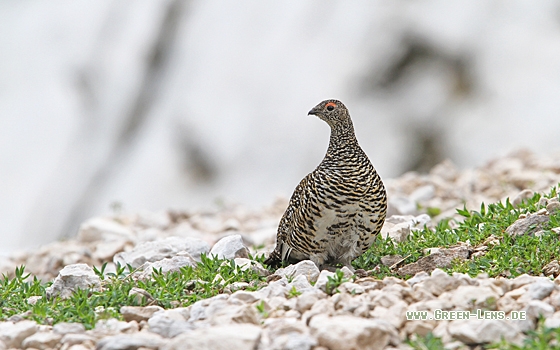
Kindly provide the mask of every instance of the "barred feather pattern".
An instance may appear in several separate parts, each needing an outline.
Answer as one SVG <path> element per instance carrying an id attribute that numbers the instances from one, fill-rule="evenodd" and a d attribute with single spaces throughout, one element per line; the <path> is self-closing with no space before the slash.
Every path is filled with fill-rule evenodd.
<path id="1" fill-rule="evenodd" d="M 386 191 L 380 177 L 357 141 L 350 116 L 345 106 L 339 100 L 325 100 L 312 109 L 309 114 L 317 116 L 329 124 L 331 131 L 329 146 L 326 154 L 319 166 L 302 180 L 296 188 L 278 227 L 276 247 L 265 262 L 268 266 L 276 266 L 283 262 L 294 262 L 309 259 L 319 266 L 341 264 L 350 267 L 351 261 L 362 254 L 372 245 L 382 226 L 386 217 L 387 203 Z"/>

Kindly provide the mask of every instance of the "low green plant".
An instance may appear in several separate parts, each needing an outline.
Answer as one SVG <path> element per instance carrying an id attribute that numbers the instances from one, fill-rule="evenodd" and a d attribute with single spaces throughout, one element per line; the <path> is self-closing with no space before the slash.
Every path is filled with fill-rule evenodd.
<path id="1" fill-rule="evenodd" d="M 538 205 L 541 195 L 536 193 L 533 197 L 521 203 L 518 207 L 514 207 L 509 200 L 488 205 L 482 204 L 479 211 L 470 211 L 464 208 L 456 211 L 465 219 L 461 222 L 456 222 L 452 228 L 449 219 L 441 220 L 434 229 L 427 228 L 417 231 L 413 231 L 406 241 L 396 245 L 389 238 L 385 239 L 378 238 L 367 252 L 353 262 L 353 267 L 369 270 L 377 266 L 376 276 L 380 278 L 387 276 L 395 275 L 395 272 L 382 265 L 380 259 L 386 255 L 399 255 L 408 257 L 403 264 L 414 263 L 425 255 L 424 249 L 434 247 L 450 247 L 461 242 L 476 246 L 480 245 L 491 236 L 497 239 L 494 245 L 488 245 L 486 253 L 481 256 L 462 261 L 455 261 L 447 271 L 467 273 L 472 276 L 485 272 L 491 277 L 502 276 L 513 277 L 526 273 L 540 276 L 543 267 L 551 261 L 560 258 L 560 240 L 557 234 L 549 229 L 560 226 L 560 210 L 549 215 L 550 219 L 539 238 L 530 234 L 512 237 L 504 231 L 519 218 L 520 214 L 534 213 L 543 208 Z M 557 197 L 557 190 L 554 186 L 546 197 L 551 198 Z"/>
<path id="2" fill-rule="evenodd" d="M 259 313 L 264 318 L 268 318 L 269 316 L 269 314 L 267 310 L 266 311 L 266 306 L 264 300 L 262 300 L 257 304 L 255 306 L 256 308 Z"/>
<path id="3" fill-rule="evenodd" d="M 140 288 L 153 297 L 153 301 L 164 308 L 187 306 L 199 300 L 208 298 L 223 292 L 226 286 L 235 282 L 246 282 L 250 284 L 245 290 L 256 290 L 261 282 L 265 282 L 265 278 L 250 269 L 242 270 L 231 260 L 213 259 L 202 254 L 200 263 L 196 267 L 186 266 L 175 272 L 165 273 L 153 271 L 151 280 L 135 280 L 130 277 L 131 267 L 117 266 L 116 273 L 104 274 L 106 265 L 93 269 L 102 278 L 102 287 L 100 291 L 86 290 L 76 290 L 68 300 L 55 297 L 51 299 L 47 298 L 45 290 L 51 283 L 42 283 L 35 278 L 29 281 L 29 274 L 25 274 L 23 266 L 16 269 L 15 277 L 10 279 L 5 274 L 0 282 L 0 322 L 14 315 L 21 315 L 42 324 L 52 324 L 60 322 L 81 322 L 88 329 L 92 328 L 98 320 L 113 317 L 120 319 L 120 307 L 127 305 L 139 305 L 137 297 L 129 292 L 134 288 Z M 34 305 L 28 304 L 27 299 L 32 296 L 40 296 Z M 219 274 L 221 279 L 215 278 Z"/>
<path id="4" fill-rule="evenodd" d="M 344 277 L 344 273 L 341 269 L 337 269 L 333 276 L 329 276 L 327 277 L 328 279 L 326 285 L 326 290 L 327 294 L 333 294 L 337 292 L 338 292 L 338 287 L 343 283 L 349 281 L 349 279 Z"/>
<path id="5" fill-rule="evenodd" d="M 527 336 L 521 345 L 513 344 L 503 339 L 499 343 L 490 344 L 485 347 L 488 349 L 503 350 L 560 350 L 560 328 L 551 329 L 544 326 L 544 319 L 539 319 L 536 330 L 527 331 Z"/>
<path id="6" fill-rule="evenodd" d="M 422 350 L 443 350 L 444 348 L 443 342 L 440 338 L 436 337 L 431 333 L 429 333 L 424 337 L 419 336 L 412 339 L 408 339 L 406 342 L 407 344 L 415 349 Z"/>
<path id="7" fill-rule="evenodd" d="M 560 350 L 560 328 L 548 328 L 544 326 L 544 319 L 540 319 L 535 330 L 528 331 L 525 338 L 521 344 L 515 344 L 503 339 L 499 342 L 488 344 L 483 344 L 480 348 L 491 350 Z M 440 349 L 444 349 L 442 340 L 430 333 L 427 336 L 423 337 L 418 336 L 407 340 L 406 343 L 415 349 L 425 350 Z"/>
<path id="8" fill-rule="evenodd" d="M 302 294 L 302 293 L 297 290 L 295 286 L 292 286 L 292 287 L 288 293 L 287 297 L 290 298 L 296 297 Z"/>
<path id="9" fill-rule="evenodd" d="M 431 217 L 434 217 L 440 214 L 441 213 L 441 209 L 436 207 L 428 207 L 426 210 L 427 214 Z"/>

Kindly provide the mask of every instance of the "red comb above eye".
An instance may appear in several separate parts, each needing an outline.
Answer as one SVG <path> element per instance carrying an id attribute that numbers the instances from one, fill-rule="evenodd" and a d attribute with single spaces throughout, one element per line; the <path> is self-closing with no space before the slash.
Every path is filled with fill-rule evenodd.
<path id="1" fill-rule="evenodd" d="M 336 104 L 332 102 L 330 102 L 326 104 L 325 107 L 330 107 L 328 106 L 336 107 Z"/>

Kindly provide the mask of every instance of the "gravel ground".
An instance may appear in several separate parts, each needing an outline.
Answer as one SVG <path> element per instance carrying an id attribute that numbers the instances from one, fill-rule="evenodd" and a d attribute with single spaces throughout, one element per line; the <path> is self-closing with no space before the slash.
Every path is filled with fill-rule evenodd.
<path id="1" fill-rule="evenodd" d="M 409 348 L 403 342 L 406 338 L 431 332 L 442 339 L 448 348 L 498 341 L 502 338 L 520 344 L 529 330 L 534 330 L 538 316 L 546 317 L 545 326 L 560 327 L 560 278 L 522 275 L 514 279 L 491 278 L 482 274 L 474 278 L 461 274 L 448 275 L 436 267 L 415 271 L 416 276 L 407 281 L 392 277 L 378 280 L 365 274 L 339 286 L 339 293 L 327 294 L 327 281 L 332 272 L 318 270 L 309 260 L 277 271 L 268 277 L 269 284 L 259 291 L 249 292 L 242 289 L 197 302 L 186 308 L 164 310 L 156 306 L 140 307 L 124 307 L 120 310 L 126 321 L 108 320 L 99 322 L 93 330 L 86 331 L 81 324 L 40 325 L 17 317 L 0 324 L 0 348 L 127 349 L 145 348 L 180 349 L 360 349 Z M 47 245 L 35 251 L 21 252 L 0 259 L 0 271 L 9 275 L 18 266 L 24 264 L 27 271 L 46 281 L 56 279 L 48 294 L 64 296 L 79 284 L 96 286 L 98 278 L 90 267 L 109 262 L 108 270 L 114 269 L 113 262 L 128 263 L 136 267 L 149 263 L 144 269 L 146 279 L 152 267 L 168 270 L 197 262 L 201 253 L 211 253 L 268 274 L 260 265 L 245 259 L 249 253 L 270 251 L 274 245 L 276 226 L 287 204 L 287 198 L 279 198 L 270 206 L 258 211 L 250 211 L 241 206 L 231 206 L 208 212 L 146 212 L 93 218 L 83 223 L 76 238 Z M 396 179 L 385 179 L 389 197 L 389 217 L 382 233 L 396 240 L 407 238 L 401 235 L 403 226 L 410 230 L 418 222 L 431 225 L 446 217 L 456 217 L 455 208 L 479 209 L 481 202 L 490 203 L 510 197 L 515 204 L 537 192 L 546 192 L 560 181 L 560 157 L 541 157 L 526 151 L 518 151 L 474 169 L 459 170 L 449 161 L 443 162 L 426 174 L 407 173 Z M 435 319 L 450 317 L 463 318 L 452 321 Z M 352 272 L 344 270 L 346 277 L 351 278 Z"/>

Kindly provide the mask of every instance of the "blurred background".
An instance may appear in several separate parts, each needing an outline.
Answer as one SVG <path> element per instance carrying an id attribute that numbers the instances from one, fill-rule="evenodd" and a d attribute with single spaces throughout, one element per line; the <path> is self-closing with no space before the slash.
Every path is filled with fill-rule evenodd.
<path id="1" fill-rule="evenodd" d="M 430 1 L 390 0 L 382 1 L 219 1 L 203 0 L 129 1 L 83 0 L 37 1 L 3 0 L 0 9 L 0 254 L 74 235 L 83 219 L 120 210 L 200 209 L 227 203 L 241 203 L 253 208 L 272 203 L 277 196 L 289 196 L 301 178 L 316 167 L 327 149 L 329 127 L 317 118 L 307 116 L 307 111 L 323 99 L 336 98 L 347 104 L 353 118 L 358 140 L 385 180 L 411 170 L 423 172 L 446 158 L 463 168 L 477 166 L 494 157 L 524 147 L 545 154 L 559 151 L 560 112 L 560 4 L 555 1 L 512 1 L 500 0 Z"/>

